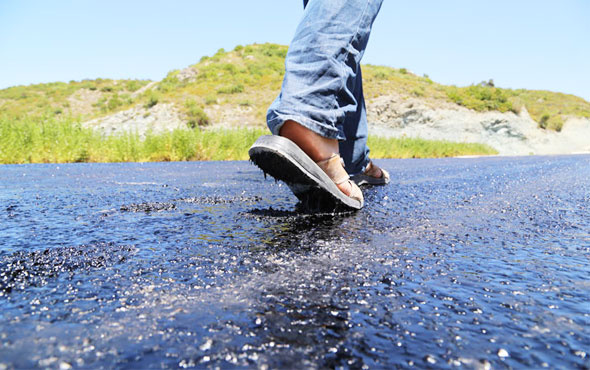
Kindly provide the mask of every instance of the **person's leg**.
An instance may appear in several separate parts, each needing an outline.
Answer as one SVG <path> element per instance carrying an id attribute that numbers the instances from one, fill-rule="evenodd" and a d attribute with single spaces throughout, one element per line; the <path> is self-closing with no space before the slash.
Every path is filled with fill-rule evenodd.
<path id="1" fill-rule="evenodd" d="M 363 171 L 369 163 L 369 148 L 367 147 L 368 129 L 366 110 L 362 85 L 362 77 L 360 65 L 358 71 L 353 89 L 354 97 L 357 102 L 357 109 L 353 112 L 346 114 L 343 126 L 346 140 L 339 142 L 339 146 L 340 154 L 344 161 L 346 170 L 350 175 L 354 175 Z"/>
<path id="2" fill-rule="evenodd" d="M 357 101 L 354 96 L 353 89 L 359 71 L 358 67 L 368 40 L 372 24 L 380 8 L 382 0 L 324 0 L 309 2 L 288 52 L 285 63 L 286 71 L 280 95 L 270 107 L 267 116 L 267 123 L 273 134 L 278 134 L 285 121 L 292 120 L 329 139 L 346 140 L 343 128 L 346 113 L 357 111 Z"/>
<path id="3" fill-rule="evenodd" d="M 368 157 L 361 145 L 364 136 L 366 145 L 366 117 L 362 95 L 355 94 L 356 87 L 361 78 L 359 64 L 368 41 L 372 24 L 382 4 L 382 0 L 333 0 L 315 1 L 311 0 L 307 6 L 302 20 L 291 43 L 285 63 L 286 71 L 281 93 L 269 109 L 267 116 L 268 126 L 275 135 L 281 134 L 291 139 L 316 161 L 329 157 L 334 150 L 339 151 L 336 140 L 346 140 L 348 136 L 361 138 L 353 147 L 360 147 L 349 154 L 345 148 L 344 154 L 351 158 L 347 161 L 352 165 L 364 167 Z M 350 129 L 344 126 L 353 121 L 347 120 L 346 115 L 364 117 L 364 126 L 357 121 Z M 306 142 L 311 142 L 317 150 L 314 155 L 313 150 L 304 148 Z M 300 126 L 306 129 L 296 128 Z"/>
<path id="4" fill-rule="evenodd" d="M 357 110 L 345 116 L 345 123 L 343 124 L 346 140 L 339 142 L 340 153 L 345 163 L 345 167 L 348 173 L 353 176 L 353 180 L 358 183 L 355 179 L 356 175 L 365 175 L 377 179 L 381 179 L 381 181 L 372 180 L 372 184 L 386 184 L 389 180 L 389 175 L 384 172 L 370 160 L 369 155 L 370 150 L 367 145 L 368 133 L 368 125 L 362 83 L 362 75 L 360 67 L 353 89 L 354 96 L 357 102 Z"/>

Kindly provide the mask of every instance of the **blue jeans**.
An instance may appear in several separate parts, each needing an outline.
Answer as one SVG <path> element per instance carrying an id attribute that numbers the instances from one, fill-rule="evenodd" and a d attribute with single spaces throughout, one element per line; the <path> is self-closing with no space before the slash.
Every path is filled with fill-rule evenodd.
<path id="1" fill-rule="evenodd" d="M 352 175 L 363 171 L 369 162 L 369 150 L 366 144 L 368 131 L 361 75 L 360 62 L 368 41 L 372 25 L 384 0 L 310 0 L 305 9 L 304 14 L 289 48 L 285 63 L 286 70 L 281 92 L 267 112 L 267 123 L 272 133 L 277 135 L 285 121 L 292 120 L 327 138 L 338 139 L 340 143 L 340 153 L 344 161 L 347 172 Z"/>

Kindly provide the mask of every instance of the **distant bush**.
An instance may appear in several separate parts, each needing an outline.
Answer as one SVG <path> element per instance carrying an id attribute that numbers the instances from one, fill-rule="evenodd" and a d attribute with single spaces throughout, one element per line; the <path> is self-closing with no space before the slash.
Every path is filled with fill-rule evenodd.
<path id="1" fill-rule="evenodd" d="M 502 112 L 510 111 L 513 110 L 511 102 L 508 100 L 508 96 L 503 89 L 488 86 L 476 85 L 470 85 L 472 86 L 459 88 L 454 86 L 446 87 L 446 93 L 449 99 L 455 103 L 477 111 L 485 111 L 496 110 Z"/>
<path id="2" fill-rule="evenodd" d="M 280 45 L 267 43 L 260 46 L 260 50 L 263 55 L 270 57 L 277 57 L 283 59 L 285 58 L 288 50 Z"/>
<path id="3" fill-rule="evenodd" d="M 542 115 L 541 118 L 538 123 L 540 128 L 546 129 L 548 125 L 548 120 L 549 122 L 550 115 L 545 113 L 545 114 Z"/>
<path id="4" fill-rule="evenodd" d="M 122 104 L 123 106 L 123 101 L 120 99 L 119 98 L 118 94 L 113 94 L 113 95 L 108 101 L 105 107 L 106 107 L 106 111 L 113 111 L 120 107 Z"/>
<path id="5" fill-rule="evenodd" d="M 412 90 L 412 94 L 416 96 L 417 97 L 421 97 L 425 95 L 425 90 L 422 86 L 418 86 L 420 87 L 417 87 Z"/>
<path id="6" fill-rule="evenodd" d="M 159 100 L 159 95 L 156 93 L 152 91 L 150 91 L 147 96 L 147 100 L 144 106 L 147 109 L 149 109 L 158 104 Z"/>
<path id="7" fill-rule="evenodd" d="M 380 71 L 380 72 L 375 73 L 374 77 L 379 80 L 384 80 L 388 78 L 388 75 L 385 73 Z"/>
<path id="8" fill-rule="evenodd" d="M 126 80 L 125 83 L 125 89 L 130 92 L 134 92 L 138 90 L 149 83 L 149 81 L 145 80 Z"/>
<path id="9" fill-rule="evenodd" d="M 224 72 L 226 72 L 232 75 L 234 75 L 238 72 L 238 68 L 233 64 L 229 63 L 224 63 L 220 65 L 220 66 Z"/>
<path id="10" fill-rule="evenodd" d="M 563 129 L 564 121 L 561 115 L 557 115 L 552 117 L 551 117 L 548 122 L 548 128 L 556 131 L 559 132 Z"/>
<path id="11" fill-rule="evenodd" d="M 188 118 L 188 126 L 192 128 L 208 125 L 210 121 L 208 116 L 204 111 L 202 107 L 199 106 L 195 100 L 189 99 L 185 101 L 186 114 Z"/>
<path id="12" fill-rule="evenodd" d="M 161 81 L 159 82 L 157 86 L 157 90 L 162 92 L 164 93 L 173 91 L 181 87 L 182 87 L 183 83 L 178 79 L 177 75 L 178 71 L 173 71 L 166 77 Z"/>
<path id="13" fill-rule="evenodd" d="M 217 93 L 222 94 L 233 94 L 240 93 L 244 91 L 244 86 L 241 84 L 236 84 L 234 85 L 224 86 L 217 89 Z"/>
<path id="14" fill-rule="evenodd" d="M 564 122 L 561 116 L 559 115 L 553 115 L 553 116 L 547 113 L 546 113 L 541 116 L 541 117 L 538 123 L 539 127 L 543 129 L 550 129 L 558 132 L 562 130 Z"/>

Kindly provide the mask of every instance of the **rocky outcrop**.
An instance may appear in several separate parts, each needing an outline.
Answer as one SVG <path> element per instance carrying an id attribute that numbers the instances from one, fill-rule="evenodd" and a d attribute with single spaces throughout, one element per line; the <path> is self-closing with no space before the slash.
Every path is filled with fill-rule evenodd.
<path id="1" fill-rule="evenodd" d="M 149 131 L 157 134 L 170 131 L 181 128 L 187 128 L 186 122 L 182 119 L 180 114 L 173 104 L 158 104 L 148 109 L 141 106 L 137 106 L 127 110 L 115 113 L 111 115 L 95 119 L 82 123 L 83 126 L 93 128 L 105 135 L 121 134 L 127 132 L 138 133 L 142 138 Z"/>
<path id="2" fill-rule="evenodd" d="M 176 76 L 180 81 L 184 81 L 193 82 L 197 76 L 198 72 L 195 68 L 191 67 L 187 67 L 179 71 L 177 75 Z"/>
<path id="3" fill-rule="evenodd" d="M 570 118 L 565 124 L 562 132 L 539 129 L 537 124 L 524 109 L 518 115 L 512 112 L 503 113 L 497 112 L 478 112 L 450 103 L 431 103 L 415 98 L 407 98 L 396 95 L 380 96 L 368 102 L 368 119 L 371 125 L 371 133 L 382 136 L 397 137 L 415 137 L 434 140 L 483 143 L 492 146 L 502 155 L 553 154 L 565 154 L 581 152 L 590 152 L 590 120 L 581 118 Z"/>

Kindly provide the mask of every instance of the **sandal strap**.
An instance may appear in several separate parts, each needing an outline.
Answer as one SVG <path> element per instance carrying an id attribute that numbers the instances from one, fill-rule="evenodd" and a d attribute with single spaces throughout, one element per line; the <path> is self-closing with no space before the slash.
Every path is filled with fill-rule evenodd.
<path id="1" fill-rule="evenodd" d="M 381 175 L 381 176 L 375 179 L 384 179 L 388 182 L 390 178 L 389 173 L 383 169 L 381 168 L 380 167 Z M 365 169 L 363 173 L 368 176 L 370 176 L 368 174 L 374 165 L 371 159 L 369 162 Z"/>
<path id="2" fill-rule="evenodd" d="M 363 195 L 361 190 L 360 189 L 353 181 L 349 180 L 348 180 L 351 186 L 351 191 L 349 195 L 350 198 L 363 202 Z"/>
<path id="3" fill-rule="evenodd" d="M 349 175 L 344 168 L 341 157 L 337 154 L 333 154 L 330 158 L 317 162 L 316 163 L 327 175 L 337 186 L 341 184 L 349 179 Z"/>

